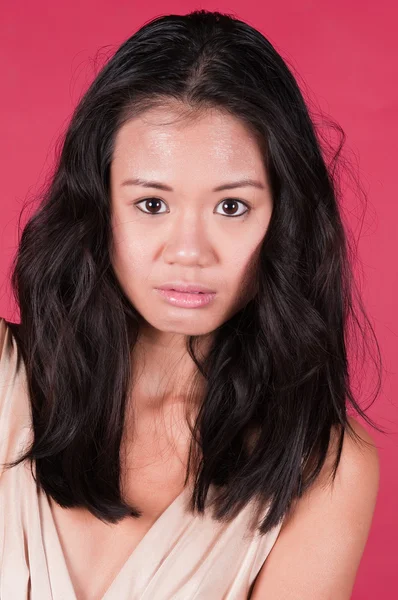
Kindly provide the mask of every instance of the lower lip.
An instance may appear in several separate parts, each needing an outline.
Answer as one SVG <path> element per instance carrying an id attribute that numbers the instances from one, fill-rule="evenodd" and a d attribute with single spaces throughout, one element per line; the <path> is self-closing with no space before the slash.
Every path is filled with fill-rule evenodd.
<path id="1" fill-rule="evenodd" d="M 156 288 L 159 293 L 163 297 L 171 304 L 175 306 L 189 308 L 197 308 L 205 306 L 209 304 L 215 297 L 216 293 L 201 293 L 199 294 L 183 292 L 179 292 L 174 290 L 170 290 L 160 289 Z"/>

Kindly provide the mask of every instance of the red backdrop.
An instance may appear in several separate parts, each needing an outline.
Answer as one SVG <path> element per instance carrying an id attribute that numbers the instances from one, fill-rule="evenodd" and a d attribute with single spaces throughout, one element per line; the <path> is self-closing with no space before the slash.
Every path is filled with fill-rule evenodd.
<path id="1" fill-rule="evenodd" d="M 356 600 L 396 600 L 398 585 L 398 548 L 397 405 L 398 387 L 396 373 L 398 326 L 396 312 L 396 301 L 398 289 L 397 240 L 398 206 L 396 200 L 397 121 L 398 117 L 396 68 L 398 45 L 396 30 L 398 10 L 393 0 L 368 3 L 357 0 L 312 1 L 282 0 L 259 3 L 255 0 L 220 2 L 145 2 L 145 10 L 139 2 L 115 0 L 69 0 L 63 3 L 40 0 L 33 2 L 15 0 L 3 6 L 0 24 L 1 63 L 0 127 L 2 142 L 0 149 L 2 189 L 0 223 L 0 315 L 15 321 L 20 320 L 10 293 L 9 270 L 17 242 L 19 213 L 25 200 L 33 198 L 51 167 L 57 138 L 67 125 L 73 108 L 103 62 L 119 45 L 146 21 L 160 14 L 173 13 L 183 14 L 197 8 L 230 12 L 257 28 L 270 40 L 299 76 L 299 85 L 323 113 L 338 121 L 347 135 L 346 154 L 357 171 L 367 196 L 367 209 L 358 243 L 365 304 L 380 344 L 386 370 L 382 392 L 368 413 L 391 433 L 386 436 L 372 432 L 379 448 L 381 471 L 379 496 L 371 531 L 359 570 L 352 598 Z M 355 196 L 347 189 L 346 205 L 351 226 L 359 234 L 361 208 Z"/>

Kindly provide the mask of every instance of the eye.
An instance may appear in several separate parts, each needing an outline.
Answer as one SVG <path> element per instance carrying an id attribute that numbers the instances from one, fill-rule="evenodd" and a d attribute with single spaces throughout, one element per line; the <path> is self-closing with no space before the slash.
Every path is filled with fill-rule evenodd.
<path id="1" fill-rule="evenodd" d="M 164 202 L 163 201 L 157 198 L 146 198 L 142 200 L 141 200 L 134 204 L 138 207 L 141 203 L 146 203 L 147 207 L 151 207 L 151 209 L 155 209 L 159 207 L 160 202 Z M 156 213 L 158 212 L 153 213 L 146 211 L 141 208 L 138 209 L 148 214 L 164 214 L 162 213 Z"/>
<path id="2" fill-rule="evenodd" d="M 240 204 L 244 207 L 246 207 L 246 210 L 237 214 L 232 214 L 226 215 L 224 216 L 234 217 L 238 217 L 242 216 L 248 212 L 249 212 L 250 208 L 247 204 L 240 200 L 232 198 L 229 198 L 224 200 L 219 204 L 223 206 L 223 211 L 224 209 L 225 211 L 227 206 L 231 207 L 232 205 L 232 210 L 234 210 L 238 204 Z M 231 208 L 226 209 L 231 210 Z"/>
<path id="3" fill-rule="evenodd" d="M 231 210 L 232 205 L 232 212 L 236 207 L 239 203 L 240 204 L 247 209 L 237 214 L 226 214 L 222 215 L 234 218 L 242 216 L 248 212 L 249 212 L 250 208 L 246 203 L 240 200 L 232 198 L 229 198 L 224 200 L 219 204 L 223 206 L 223 210 Z M 154 215 L 159 214 L 163 214 L 168 211 L 158 212 L 152 212 L 150 211 L 158 209 L 163 201 L 157 198 L 152 197 L 150 198 L 146 198 L 135 203 L 136 207 L 137 206 L 143 203 L 150 210 L 144 210 L 141 208 L 138 209 L 145 213 Z M 221 212 L 216 214 L 222 214 Z"/>

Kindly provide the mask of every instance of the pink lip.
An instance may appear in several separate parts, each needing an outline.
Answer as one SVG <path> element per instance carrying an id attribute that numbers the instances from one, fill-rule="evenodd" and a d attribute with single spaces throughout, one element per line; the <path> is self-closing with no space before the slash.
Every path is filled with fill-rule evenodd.
<path id="1" fill-rule="evenodd" d="M 171 304 L 175 306 L 186 308 L 199 308 L 208 305 L 215 297 L 215 292 L 209 293 L 193 293 L 174 290 L 169 289 L 155 288 L 163 298 Z"/>
<path id="2" fill-rule="evenodd" d="M 173 290 L 181 292 L 196 292 L 211 293 L 215 293 L 215 291 L 207 287 L 200 284 L 194 283 L 190 283 L 190 284 L 182 282 L 174 281 L 176 282 L 168 282 L 164 284 L 157 287 L 157 289 Z"/>

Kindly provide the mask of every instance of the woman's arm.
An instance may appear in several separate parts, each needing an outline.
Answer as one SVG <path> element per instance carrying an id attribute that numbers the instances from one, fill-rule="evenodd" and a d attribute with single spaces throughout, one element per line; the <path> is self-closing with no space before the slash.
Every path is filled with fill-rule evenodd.
<path id="1" fill-rule="evenodd" d="M 297 502 L 291 514 L 286 517 L 274 546 L 257 576 L 250 600 L 349 600 L 370 528 L 376 502 L 379 480 L 379 458 L 373 439 L 357 421 L 349 417 L 349 422 L 362 439 L 371 443 L 371 447 L 357 444 L 345 435 L 341 458 L 333 486 L 325 483 L 335 452 L 331 452 L 317 481 Z M 334 448 L 338 436 L 333 436 L 330 448 Z"/>

